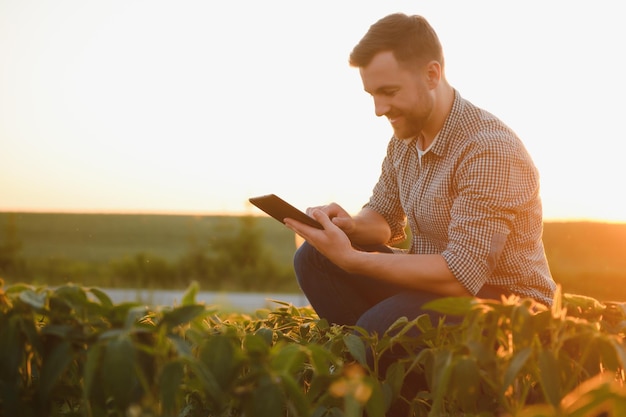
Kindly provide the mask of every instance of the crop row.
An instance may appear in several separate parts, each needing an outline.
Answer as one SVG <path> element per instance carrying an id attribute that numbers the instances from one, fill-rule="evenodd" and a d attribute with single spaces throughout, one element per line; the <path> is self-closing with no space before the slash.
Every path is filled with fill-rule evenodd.
<path id="1" fill-rule="evenodd" d="M 449 315 L 463 315 L 463 320 L 457 324 L 433 323 L 424 315 L 412 321 L 401 318 L 383 335 L 368 335 L 358 328 L 331 325 L 317 317 L 310 308 L 299 308 L 277 301 L 275 309 L 259 310 L 253 315 L 226 313 L 196 302 L 197 285 L 191 285 L 178 306 L 150 307 L 135 303 L 114 304 L 102 290 L 68 284 L 55 288 L 17 284 L 0 288 L 0 416 L 270 416 L 356 416 L 383 417 L 390 409 L 407 408 L 417 416 L 626 416 L 624 332 L 626 328 L 626 305 L 618 303 L 601 303 L 592 298 L 569 294 L 558 294 L 552 309 L 515 297 L 498 302 L 459 298 L 442 299 L 432 304 L 431 308 Z M 388 366 L 381 363 L 390 352 L 406 352 Z M 410 394 L 403 388 L 420 379 L 425 384 Z"/>

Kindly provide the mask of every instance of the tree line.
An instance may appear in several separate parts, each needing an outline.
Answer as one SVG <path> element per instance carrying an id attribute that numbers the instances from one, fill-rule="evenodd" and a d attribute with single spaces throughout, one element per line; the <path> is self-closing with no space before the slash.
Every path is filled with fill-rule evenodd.
<path id="1" fill-rule="evenodd" d="M 4 232 L 5 240 L 0 242 L 0 277 L 9 282 L 21 282 L 37 284 L 59 285 L 71 282 L 87 285 L 110 287 L 175 289 L 185 288 L 195 280 L 203 289 L 215 291 L 297 291 L 297 286 L 291 265 L 285 265 L 276 261 L 263 245 L 263 232 L 258 226 L 256 218 L 249 216 L 240 217 L 238 228 L 229 231 L 219 230 L 210 238 L 190 237 L 187 249 L 184 254 L 174 261 L 146 252 L 141 252 L 110 260 L 104 265 L 69 259 L 26 260 L 21 255 L 22 246 L 15 216 L 8 216 Z"/>

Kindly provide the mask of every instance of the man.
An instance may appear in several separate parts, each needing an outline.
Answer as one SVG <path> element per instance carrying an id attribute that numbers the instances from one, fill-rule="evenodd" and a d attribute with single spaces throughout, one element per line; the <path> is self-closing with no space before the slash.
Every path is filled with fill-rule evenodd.
<path id="1" fill-rule="evenodd" d="M 445 78 L 442 48 L 434 30 L 423 17 L 394 14 L 377 21 L 350 54 L 350 64 L 359 69 L 365 91 L 373 97 L 376 116 L 387 116 L 394 133 L 389 143 L 379 179 L 368 202 L 357 215 L 351 216 L 336 203 L 307 209 L 307 213 L 323 225 L 323 231 L 290 219 L 285 220 L 287 225 L 307 241 L 296 252 L 294 264 L 300 286 L 319 316 L 337 324 L 356 325 L 381 334 L 400 317 L 414 318 L 424 313 L 423 304 L 437 297 L 466 296 L 500 299 L 501 295 L 517 294 L 550 306 L 555 288 L 545 256 L 542 240 L 542 214 L 538 172 L 523 145 L 514 132 L 494 116 L 464 100 Z M 411 246 L 407 253 L 386 250 L 388 245 L 404 239 L 407 219 L 411 232 Z"/>

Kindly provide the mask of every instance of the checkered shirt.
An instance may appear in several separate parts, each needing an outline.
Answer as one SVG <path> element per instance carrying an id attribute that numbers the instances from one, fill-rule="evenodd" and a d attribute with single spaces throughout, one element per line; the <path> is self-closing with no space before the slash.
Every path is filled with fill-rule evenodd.
<path id="1" fill-rule="evenodd" d="M 475 294 L 486 284 L 505 288 L 520 296 L 533 298 L 546 305 L 551 305 L 555 287 L 545 255 L 542 239 L 543 224 L 538 171 L 522 143 L 513 131 L 491 114 L 475 106 L 455 92 L 455 100 L 451 112 L 431 149 L 418 161 L 416 140 L 404 141 L 393 137 L 389 142 L 380 177 L 366 206 L 381 214 L 388 222 L 392 231 L 391 243 L 406 239 L 405 230 L 407 218 L 412 236 L 410 253 L 442 255 L 452 273 L 470 293 Z"/>

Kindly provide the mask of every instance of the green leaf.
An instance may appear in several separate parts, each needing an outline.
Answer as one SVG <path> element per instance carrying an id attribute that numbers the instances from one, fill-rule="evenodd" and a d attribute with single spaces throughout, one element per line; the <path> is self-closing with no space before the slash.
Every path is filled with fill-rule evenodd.
<path id="1" fill-rule="evenodd" d="M 337 380 L 337 378 L 329 375 L 315 375 L 310 382 L 310 384 L 306 392 L 306 397 L 313 407 L 316 404 L 323 404 L 328 405 L 337 403 L 336 401 L 329 393 L 329 388 L 332 383 Z"/>
<path id="2" fill-rule="evenodd" d="M 295 416 L 304 417 L 310 416 L 310 405 L 303 391 L 303 387 L 294 380 L 291 375 L 285 374 L 284 373 L 280 375 L 281 381 L 287 400 L 289 407 L 295 412 Z"/>
<path id="3" fill-rule="evenodd" d="M 436 387 L 433 393 L 433 400 L 432 407 L 428 415 L 429 417 L 433 417 L 442 415 L 444 410 L 444 400 L 449 388 L 453 368 L 452 363 L 452 352 L 445 350 L 434 351 L 434 364 L 433 368 L 434 372 L 433 379 L 433 387 Z"/>
<path id="4" fill-rule="evenodd" d="M 19 321 L 19 325 L 23 335 L 25 336 L 27 341 L 31 344 L 34 350 L 39 354 L 41 354 L 43 347 L 42 342 L 42 338 L 34 321 L 29 319 L 23 319 Z"/>
<path id="5" fill-rule="evenodd" d="M 121 326 L 123 325 L 127 327 L 129 326 L 127 322 L 129 317 L 131 316 L 131 311 L 135 311 L 140 308 L 145 308 L 140 303 L 134 302 L 124 302 L 112 306 L 106 313 L 107 317 L 114 327 Z M 135 322 L 134 320 L 130 324 L 131 327 Z"/>
<path id="6" fill-rule="evenodd" d="M 406 328 L 407 324 L 408 322 L 409 324 L 408 318 L 405 316 L 401 316 L 391 325 L 388 328 L 385 332 L 385 334 L 393 333 L 395 335 L 398 328 Z M 399 331 L 402 332 L 402 330 Z"/>
<path id="7" fill-rule="evenodd" d="M 454 362 L 451 377 L 451 382 L 454 386 L 454 391 L 459 405 L 464 412 L 475 411 L 477 407 L 481 380 L 480 375 L 480 370 L 478 365 L 473 357 L 465 356 L 457 358 Z"/>
<path id="8" fill-rule="evenodd" d="M 365 378 L 363 382 L 369 386 L 372 390 L 370 397 L 365 405 L 365 410 L 368 417 L 385 417 L 385 413 L 386 409 L 385 399 L 380 381 L 373 377 L 370 376 Z"/>
<path id="9" fill-rule="evenodd" d="M 31 307 L 36 311 L 41 311 L 45 309 L 46 305 L 47 293 L 43 292 L 38 293 L 30 289 L 27 289 L 19 293 L 18 299 Z"/>
<path id="10" fill-rule="evenodd" d="M 422 333 L 424 333 L 433 329 L 433 325 L 430 317 L 427 313 L 422 315 L 418 316 L 415 321 L 418 328 Z"/>
<path id="11" fill-rule="evenodd" d="M 179 336 L 175 334 L 170 334 L 166 337 L 171 341 L 172 345 L 180 357 L 191 358 L 193 353 L 192 350 L 192 346 L 188 340 L 183 339 Z"/>
<path id="12" fill-rule="evenodd" d="M 363 417 L 363 406 L 353 394 L 354 393 L 349 393 L 343 398 L 344 404 L 344 417 Z"/>
<path id="13" fill-rule="evenodd" d="M 276 371 L 282 374 L 283 373 L 290 375 L 294 374 L 300 370 L 304 369 L 306 355 L 299 344 L 290 343 L 284 346 L 280 346 L 280 350 L 275 354 L 271 361 L 271 368 Z"/>
<path id="14" fill-rule="evenodd" d="M 61 339 L 69 338 L 71 333 L 75 332 L 75 328 L 71 324 L 67 323 L 62 323 L 58 324 L 50 324 L 46 326 L 41 330 L 41 334 L 47 336 L 55 336 Z"/>
<path id="15" fill-rule="evenodd" d="M 243 343 L 244 349 L 251 355 L 266 355 L 269 351 L 269 347 L 265 338 L 259 335 L 255 334 L 247 334 L 244 336 Z"/>
<path id="16" fill-rule="evenodd" d="M 62 285 L 55 290 L 54 291 L 54 295 L 58 297 L 63 298 L 74 303 L 81 304 L 87 301 L 87 295 L 84 288 L 74 284 L 65 284 L 67 285 Z"/>
<path id="17" fill-rule="evenodd" d="M 254 334 L 258 336 L 264 340 L 267 346 L 272 346 L 273 342 L 274 332 L 272 329 L 265 327 L 260 327 Z"/>
<path id="18" fill-rule="evenodd" d="M 573 294 L 565 293 L 562 298 L 564 306 L 569 310 L 576 309 L 580 309 L 583 311 L 590 311 L 594 313 L 600 314 L 605 310 L 605 306 L 596 299 L 592 297 L 587 296 L 578 294 Z"/>
<path id="19" fill-rule="evenodd" d="M 553 319 L 552 312 L 548 310 L 542 311 L 535 313 L 532 317 L 532 325 L 536 334 L 544 330 L 549 327 L 550 323 Z"/>
<path id="20" fill-rule="evenodd" d="M 85 290 L 81 287 L 73 284 L 67 284 L 57 288 L 53 293 L 53 297 L 57 297 L 65 302 L 69 306 L 75 309 L 79 309 L 85 306 L 88 300 Z"/>
<path id="21" fill-rule="evenodd" d="M 109 296 L 103 291 L 97 288 L 90 288 L 89 290 L 96 298 L 100 303 L 103 306 L 109 308 L 113 306 L 113 303 Z"/>
<path id="22" fill-rule="evenodd" d="M 622 369 L 626 369 L 626 349 L 625 345 L 621 343 L 617 340 L 614 338 L 610 338 L 609 341 L 615 350 L 615 353 L 619 360 L 619 365 Z"/>
<path id="23" fill-rule="evenodd" d="M 257 386 L 245 396 L 243 403 L 244 412 L 246 416 L 279 416 L 284 415 L 284 402 L 285 398 L 281 387 L 277 384 L 280 380 L 267 374 L 261 374 L 257 382 Z"/>
<path id="24" fill-rule="evenodd" d="M 604 368 L 613 371 L 617 371 L 621 368 L 620 363 L 618 356 L 618 351 L 616 350 L 616 346 L 613 342 L 612 338 L 604 335 L 600 335 L 594 340 L 600 356 L 600 360 Z"/>
<path id="25" fill-rule="evenodd" d="M 13 381 L 17 378 L 24 351 L 24 339 L 18 330 L 20 326 L 19 322 L 21 318 L 18 316 L 13 316 L 6 320 L 0 320 L 0 382 L 8 381 Z M 1 314 L 0 319 L 5 319 Z M 0 383 L 0 387 L 3 385 Z"/>
<path id="26" fill-rule="evenodd" d="M 311 364 L 315 373 L 323 375 L 330 375 L 330 367 L 332 366 L 334 357 L 331 352 L 319 345 L 315 344 L 307 345 L 307 349 Z"/>
<path id="27" fill-rule="evenodd" d="M 41 369 L 40 382 L 40 388 L 39 395 L 41 400 L 45 403 L 53 388 L 59 381 L 61 376 L 73 359 L 73 353 L 69 341 L 60 341 L 52 350 L 49 355 L 46 356 Z"/>
<path id="28" fill-rule="evenodd" d="M 124 329 L 130 329 L 132 328 L 145 317 L 148 312 L 148 309 L 146 305 L 138 304 L 136 305 L 131 305 L 126 311 L 126 315 L 124 319 Z"/>
<path id="29" fill-rule="evenodd" d="M 535 404 L 526 407 L 522 410 L 515 414 L 516 417 L 555 417 L 554 410 L 549 405 L 545 404 Z"/>
<path id="30" fill-rule="evenodd" d="M 443 298 L 438 298 L 423 305 L 423 309 L 437 312 L 448 315 L 464 316 L 470 312 L 478 302 L 474 297 L 445 297 Z"/>
<path id="31" fill-rule="evenodd" d="M 236 377 L 241 363 L 243 359 L 241 353 L 236 350 L 232 338 L 224 335 L 219 334 L 210 336 L 201 343 L 199 351 L 199 358 L 204 365 L 208 367 L 222 389 L 228 388 Z"/>
<path id="32" fill-rule="evenodd" d="M 366 350 L 364 342 L 361 338 L 354 334 L 349 334 L 343 335 L 343 341 L 351 355 L 363 366 L 369 369 L 366 358 Z"/>
<path id="33" fill-rule="evenodd" d="M 495 342 L 491 342 L 491 340 L 469 340 L 465 342 L 465 346 L 468 350 L 468 353 L 475 358 L 478 364 L 482 367 L 490 368 L 497 362 L 498 358 L 498 354 L 495 348 L 494 349 Z"/>
<path id="34" fill-rule="evenodd" d="M 24 291 L 29 290 L 34 290 L 34 286 L 23 283 L 15 283 L 7 287 L 6 291 L 5 291 L 7 295 L 11 295 L 18 294 Z"/>
<path id="35" fill-rule="evenodd" d="M 575 390 L 569 393 L 564 401 L 565 406 L 560 415 L 571 417 L 609 416 L 624 416 L 624 414 L 618 413 L 610 413 L 609 403 L 615 403 L 616 398 L 615 391 L 619 392 L 620 387 L 611 388 L 611 384 L 616 382 L 609 374 L 598 374 L 597 375 L 583 382 L 576 387 Z"/>
<path id="36" fill-rule="evenodd" d="M 164 326 L 169 329 L 171 329 L 179 325 L 185 324 L 191 321 L 206 311 L 205 306 L 196 304 L 191 305 L 184 305 L 176 308 L 170 311 L 165 312 L 161 321 L 160 325 Z"/>
<path id="37" fill-rule="evenodd" d="M 199 285 L 197 281 L 193 281 L 188 287 L 184 294 L 182 298 L 181 303 L 183 306 L 196 304 L 196 298 L 199 291 Z"/>
<path id="38" fill-rule="evenodd" d="M 552 352 L 548 350 L 544 350 L 539 353 L 538 364 L 538 368 L 539 378 L 543 392 L 548 403 L 558 410 L 562 395 L 561 390 L 560 372 L 557 359 Z"/>
<path id="39" fill-rule="evenodd" d="M 533 340 L 533 336 L 539 329 L 534 329 L 532 325 L 532 317 L 528 308 L 524 305 L 518 305 L 513 310 L 511 317 L 511 331 L 514 345 L 519 347 L 527 345 Z"/>
<path id="40" fill-rule="evenodd" d="M 103 332 L 98 335 L 98 340 L 103 340 L 112 339 L 128 333 L 128 331 L 123 329 L 114 328 L 114 329 L 107 330 Z"/>
<path id="41" fill-rule="evenodd" d="M 420 319 L 424 316 L 428 317 L 427 313 L 419 316 L 413 320 L 409 321 L 404 317 L 402 317 L 395 322 L 385 333 L 385 337 L 392 331 L 396 331 L 391 338 L 391 342 L 394 343 L 401 339 L 410 331 L 415 329 L 418 325 Z M 427 321 L 430 323 L 430 320 Z M 396 329 L 400 328 L 400 330 Z"/>
<path id="42" fill-rule="evenodd" d="M 513 382 L 527 362 L 530 357 L 532 353 L 532 348 L 533 347 L 529 346 L 515 353 L 506 370 L 504 376 L 503 385 L 500 394 L 503 395 L 511 384 L 513 384 Z"/>
<path id="43" fill-rule="evenodd" d="M 121 409 L 125 409 L 130 403 L 132 399 L 133 392 L 137 387 L 138 382 L 135 373 L 135 360 L 136 354 L 135 349 L 131 340 L 126 334 L 110 340 L 106 346 L 103 363 L 103 382 L 106 393 L 113 396 L 115 405 Z"/>
<path id="44" fill-rule="evenodd" d="M 388 368 L 386 372 L 385 378 L 385 382 L 389 385 L 392 391 L 392 401 L 398 398 L 400 394 L 402 386 L 403 386 L 405 377 L 405 372 L 404 365 L 400 362 L 393 362 Z"/>
<path id="45" fill-rule="evenodd" d="M 92 397 L 92 389 L 95 383 L 98 379 L 99 371 L 104 349 L 103 344 L 97 343 L 99 344 L 94 344 L 87 350 L 85 363 L 83 372 L 84 384 L 83 394 L 86 401 Z"/>
<path id="46" fill-rule="evenodd" d="M 318 330 L 322 331 L 326 331 L 330 329 L 330 326 L 327 320 L 325 319 L 320 319 L 316 322 L 316 326 Z"/>
<path id="47" fill-rule="evenodd" d="M 200 362 L 191 358 L 184 358 L 189 368 L 198 378 L 212 406 L 217 410 L 221 410 L 223 400 L 225 400 L 224 395 L 216 379 L 208 367 L 205 366 Z"/>
<path id="48" fill-rule="evenodd" d="M 174 412 L 177 406 L 176 399 L 179 392 L 181 392 L 181 385 L 183 380 L 184 374 L 182 363 L 179 361 L 173 361 L 165 364 L 161 372 L 159 385 L 160 389 L 161 402 L 165 413 Z"/>
<path id="49" fill-rule="evenodd" d="M 623 395 L 620 397 L 616 398 L 613 404 L 613 415 L 616 416 L 626 416 L 626 397 L 625 399 Z"/>

